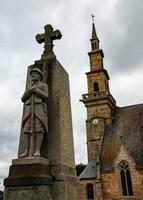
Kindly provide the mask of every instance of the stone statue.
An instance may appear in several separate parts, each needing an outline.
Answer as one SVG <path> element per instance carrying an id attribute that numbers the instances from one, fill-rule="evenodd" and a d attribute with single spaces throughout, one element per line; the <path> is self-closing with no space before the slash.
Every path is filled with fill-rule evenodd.
<path id="1" fill-rule="evenodd" d="M 21 155 L 20 156 L 21 158 L 34 156 L 35 157 L 40 157 L 41 155 L 40 151 L 43 140 L 44 134 L 48 133 L 47 105 L 48 93 L 48 85 L 42 82 L 41 81 L 43 77 L 42 74 L 41 70 L 37 68 L 33 68 L 30 72 L 31 83 L 28 86 L 22 97 L 22 102 L 26 103 L 25 104 L 24 114 L 22 124 L 23 131 L 25 135 L 25 152 Z"/>

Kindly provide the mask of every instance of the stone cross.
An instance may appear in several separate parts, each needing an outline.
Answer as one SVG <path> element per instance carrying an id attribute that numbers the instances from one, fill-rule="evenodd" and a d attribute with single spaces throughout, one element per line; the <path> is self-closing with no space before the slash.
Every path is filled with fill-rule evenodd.
<path id="1" fill-rule="evenodd" d="M 54 31 L 52 26 L 49 24 L 44 27 L 45 31 L 45 33 L 41 34 L 37 34 L 36 37 L 35 36 L 37 42 L 41 44 L 42 43 L 44 43 L 44 53 L 42 54 L 46 55 L 52 53 L 53 53 L 53 40 L 60 39 L 61 39 L 62 35 L 60 31 L 58 30 L 56 30 Z"/>

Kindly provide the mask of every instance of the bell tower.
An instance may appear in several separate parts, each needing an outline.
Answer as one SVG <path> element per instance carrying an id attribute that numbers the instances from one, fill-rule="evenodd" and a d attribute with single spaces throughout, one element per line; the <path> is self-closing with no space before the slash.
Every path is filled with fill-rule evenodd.
<path id="1" fill-rule="evenodd" d="M 92 161 L 90 160 L 95 160 L 99 165 L 100 167 L 100 156 L 102 143 L 104 135 L 105 126 L 111 123 L 112 121 L 112 117 L 116 103 L 116 102 L 113 97 L 110 93 L 109 86 L 109 76 L 107 71 L 104 67 L 103 58 L 104 58 L 104 54 L 99 44 L 100 42 L 97 35 L 94 22 L 93 20 L 92 29 L 92 33 L 90 41 L 91 43 L 91 51 L 88 53 L 90 62 L 90 71 L 86 73 L 87 77 L 88 91 L 88 93 L 82 95 L 82 101 L 84 104 L 87 110 L 86 130 L 87 134 L 87 140 L 88 158 L 88 162 Z"/>

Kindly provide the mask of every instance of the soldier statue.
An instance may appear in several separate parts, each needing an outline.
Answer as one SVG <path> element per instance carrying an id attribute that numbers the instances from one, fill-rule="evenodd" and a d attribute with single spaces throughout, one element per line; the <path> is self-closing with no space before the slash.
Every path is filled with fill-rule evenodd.
<path id="1" fill-rule="evenodd" d="M 25 104 L 24 113 L 22 124 L 25 140 L 25 152 L 21 155 L 20 156 L 21 158 L 34 156 L 35 157 L 41 157 L 41 148 L 43 140 L 44 134 L 48 133 L 47 105 L 48 95 L 48 85 L 42 82 L 41 81 L 43 77 L 42 74 L 41 70 L 38 68 L 33 68 L 30 72 L 30 76 L 31 82 L 27 87 L 22 97 L 22 102 L 26 103 Z"/>

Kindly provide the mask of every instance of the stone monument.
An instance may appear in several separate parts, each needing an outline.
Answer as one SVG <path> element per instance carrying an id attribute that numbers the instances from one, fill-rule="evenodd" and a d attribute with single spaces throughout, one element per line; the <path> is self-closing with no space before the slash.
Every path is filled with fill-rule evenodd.
<path id="1" fill-rule="evenodd" d="M 40 60 L 37 61 L 28 67 L 27 75 L 26 88 L 21 100 L 24 104 L 20 138 L 18 155 L 18 159 L 12 160 L 12 165 L 10 166 L 9 175 L 4 181 L 5 190 L 4 195 L 4 200 L 50 200 L 78 200 L 79 196 L 78 192 L 79 188 L 79 183 L 76 176 L 74 155 L 73 140 L 70 97 L 69 86 L 69 79 L 66 71 L 58 61 L 53 51 L 53 41 L 62 37 L 62 36 L 59 30 L 54 31 L 51 25 L 47 25 L 44 27 L 45 33 L 36 35 L 36 39 L 38 43 L 44 43 L 44 50 Z"/>

